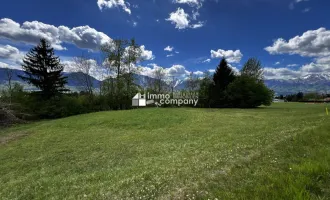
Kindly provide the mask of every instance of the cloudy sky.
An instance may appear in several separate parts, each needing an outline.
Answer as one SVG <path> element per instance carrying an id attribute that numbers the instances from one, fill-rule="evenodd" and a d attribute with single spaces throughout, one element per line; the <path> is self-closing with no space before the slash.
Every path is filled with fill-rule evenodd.
<path id="1" fill-rule="evenodd" d="M 166 72 L 171 75 L 184 76 L 190 72 L 199 74 L 207 70 L 214 70 L 222 57 L 226 58 L 235 69 L 240 69 L 246 60 L 251 57 L 256 57 L 261 60 L 265 68 L 265 75 L 267 79 L 280 78 L 285 79 L 296 78 L 311 73 L 330 73 L 330 23 L 329 16 L 330 0 L 59 0 L 55 1 L 33 0 L 4 1 L 0 7 L 0 67 L 20 68 L 21 60 L 28 50 L 38 43 L 40 38 L 45 38 L 50 42 L 64 63 L 70 63 L 73 57 L 86 53 L 96 58 L 100 57 L 98 51 L 101 45 L 112 39 L 123 38 L 128 39 L 134 37 L 141 46 L 145 60 L 141 65 L 143 74 L 148 75 L 154 70 L 160 67 L 166 68 Z M 93 76 L 100 78 L 96 69 L 93 69 Z"/>

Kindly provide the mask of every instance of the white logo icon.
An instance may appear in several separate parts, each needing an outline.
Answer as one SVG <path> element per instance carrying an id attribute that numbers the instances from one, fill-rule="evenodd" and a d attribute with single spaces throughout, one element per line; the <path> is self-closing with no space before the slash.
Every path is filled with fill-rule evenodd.
<path id="1" fill-rule="evenodd" d="M 145 107 L 146 105 L 146 96 L 145 94 L 137 93 L 132 99 L 132 106 L 134 106 Z"/>

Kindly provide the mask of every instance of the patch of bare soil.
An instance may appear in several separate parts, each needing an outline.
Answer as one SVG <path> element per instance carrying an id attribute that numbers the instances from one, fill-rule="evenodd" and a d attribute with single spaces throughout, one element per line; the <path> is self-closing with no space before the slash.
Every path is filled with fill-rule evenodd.
<path id="1" fill-rule="evenodd" d="M 28 132 L 24 132 L 22 133 L 16 133 L 4 136 L 0 136 L 0 146 L 3 145 L 7 144 L 12 141 L 14 141 L 20 139 L 29 135 L 29 133 Z"/>

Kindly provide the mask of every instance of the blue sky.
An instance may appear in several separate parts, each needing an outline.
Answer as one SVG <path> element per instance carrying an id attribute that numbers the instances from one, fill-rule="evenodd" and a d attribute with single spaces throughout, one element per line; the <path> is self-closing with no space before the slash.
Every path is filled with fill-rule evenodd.
<path id="1" fill-rule="evenodd" d="M 72 58 L 80 55 L 84 52 L 88 52 L 96 58 L 98 46 L 104 43 L 109 39 L 123 38 L 128 39 L 134 37 L 140 45 L 144 47 L 146 61 L 139 64 L 143 68 L 143 72 L 147 75 L 156 67 L 163 67 L 170 73 L 185 75 L 190 72 L 201 72 L 215 68 L 224 55 L 235 69 L 240 69 L 246 60 L 251 57 L 257 57 L 264 65 L 266 78 L 294 78 L 310 73 L 330 73 L 330 22 L 329 17 L 330 1 L 326 0 L 59 0 L 55 1 L 33 0 L 7 1 L 0 6 L 0 67 L 8 67 L 19 68 L 20 60 L 25 53 L 37 42 L 39 37 L 45 37 L 52 43 L 61 59 L 69 63 Z M 173 47 L 167 49 L 172 51 L 165 51 L 165 47 Z"/>

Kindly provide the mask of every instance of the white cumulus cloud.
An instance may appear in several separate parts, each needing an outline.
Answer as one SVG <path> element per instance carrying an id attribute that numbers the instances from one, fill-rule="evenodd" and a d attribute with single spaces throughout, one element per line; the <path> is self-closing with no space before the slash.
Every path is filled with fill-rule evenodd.
<path id="1" fill-rule="evenodd" d="M 234 50 L 227 50 L 218 49 L 217 51 L 211 50 L 211 58 L 226 58 L 226 60 L 230 63 L 239 63 L 241 60 L 243 56 L 243 55 L 240 50 L 232 51 Z"/>
<path id="2" fill-rule="evenodd" d="M 175 28 L 180 29 L 184 29 L 189 27 L 190 20 L 188 19 L 189 17 L 190 16 L 186 13 L 185 13 L 184 9 L 180 8 L 179 8 L 174 12 L 170 13 L 170 17 L 165 20 L 172 22 L 170 23 L 175 24 Z"/>
<path id="3" fill-rule="evenodd" d="M 165 77 L 165 79 L 171 79 L 171 77 L 174 77 L 179 79 L 183 79 L 191 73 L 191 72 L 186 69 L 185 66 L 177 64 L 178 65 L 173 65 L 170 67 L 163 67 L 158 65 L 154 63 L 150 64 L 146 65 L 148 66 L 139 66 L 140 70 L 139 70 L 141 75 L 152 77 L 154 77 L 154 74 L 156 70 L 162 69 L 164 73 Z"/>
<path id="4" fill-rule="evenodd" d="M 8 68 L 8 64 L 1 62 L 0 63 L 0 68 Z"/>
<path id="5" fill-rule="evenodd" d="M 188 72 L 183 65 L 173 65 L 172 67 L 168 68 L 166 68 L 166 71 L 168 75 L 173 76 L 184 76 L 189 74 L 189 70 Z"/>
<path id="6" fill-rule="evenodd" d="M 196 71 L 192 73 L 195 75 L 200 76 L 201 76 L 205 73 L 201 71 Z"/>
<path id="7" fill-rule="evenodd" d="M 130 4 L 129 3 L 124 1 L 125 0 L 98 0 L 97 3 L 98 6 L 100 10 L 102 10 L 106 8 L 112 8 L 119 7 L 123 9 L 123 10 L 129 14 L 131 14 Z"/>
<path id="8" fill-rule="evenodd" d="M 100 32 L 88 26 L 80 26 L 71 28 L 64 26 L 58 26 L 58 27 L 40 22 L 36 21 L 29 22 L 25 22 L 21 25 L 13 20 L 6 18 L 0 20 L 0 38 L 4 38 L 12 41 L 18 43 L 23 43 L 31 45 L 37 45 L 40 41 L 41 38 L 43 38 L 50 42 L 53 48 L 57 50 L 63 50 L 67 49 L 62 45 L 65 43 L 72 44 L 79 48 L 88 50 L 93 51 L 98 51 L 102 45 L 113 42 L 113 40 L 103 32 Z M 146 60 L 153 60 L 155 57 L 152 51 L 146 49 L 144 45 L 141 46 L 142 53 L 142 57 Z M 3 57 L 7 54 L 12 51 L 19 51 L 14 47 L 5 46 L 7 47 L 1 47 L 0 53 Z"/>
<path id="9" fill-rule="evenodd" d="M 263 76 L 264 74 L 265 79 L 294 79 L 299 77 L 301 73 L 299 72 L 301 71 L 297 71 L 286 68 L 271 68 L 266 67 L 263 71 Z"/>
<path id="10" fill-rule="evenodd" d="M 58 26 L 58 27 L 40 22 L 36 21 L 28 22 L 24 22 L 22 25 L 8 18 L 3 18 L 5 19 L 0 19 L 0 38 L 4 38 L 16 42 L 21 42 L 27 44 L 35 45 L 39 43 L 40 39 L 43 38 L 50 42 L 53 48 L 57 50 L 65 50 L 66 48 L 62 46 L 63 43 L 67 43 L 72 44 L 80 48 L 91 50 L 98 50 L 100 46 L 112 40 L 111 38 L 102 32 L 99 32 L 93 28 L 86 26 L 82 26 L 71 28 L 64 26 Z"/>
<path id="11" fill-rule="evenodd" d="M 5 46 L 0 45 L 0 59 L 4 59 L 13 58 L 17 56 L 18 54 L 19 56 L 19 50 L 15 47 L 9 45 L 5 45 Z"/>
<path id="12" fill-rule="evenodd" d="M 0 60 L 4 61 L 5 62 L 11 66 L 15 66 L 11 68 L 17 68 L 23 63 L 23 59 L 26 53 L 27 52 L 22 52 L 17 49 L 17 48 L 10 45 L 0 45 Z"/>
<path id="13" fill-rule="evenodd" d="M 142 55 L 141 55 L 144 60 L 152 60 L 156 57 L 152 54 L 154 53 L 150 50 L 146 50 L 144 45 L 142 45 L 141 47 L 140 45 L 141 52 L 142 50 Z"/>
<path id="14" fill-rule="evenodd" d="M 330 54 L 330 31 L 324 28 L 320 28 L 316 30 L 309 30 L 304 33 L 300 36 L 296 36 L 292 38 L 287 41 L 284 39 L 280 38 L 275 41 L 272 46 L 269 46 L 264 49 L 273 55 L 280 54 L 289 54 L 291 55 L 296 54 L 302 56 L 312 57 L 316 57 L 329 56 Z"/>
<path id="15" fill-rule="evenodd" d="M 322 57 L 314 59 L 316 60 L 316 63 L 321 64 L 330 64 L 330 56 L 326 57 Z"/>
<path id="16" fill-rule="evenodd" d="M 190 19 L 194 20 L 192 21 L 196 20 L 197 17 L 196 12 L 193 12 L 193 17 L 189 17 L 191 16 L 183 10 L 185 9 L 179 8 L 174 12 L 170 13 L 170 17 L 164 20 L 169 21 L 176 26 L 174 27 L 178 29 L 183 29 L 190 28 L 195 29 L 200 28 L 204 26 L 205 22 L 199 21 L 197 23 L 193 24 L 190 23 L 192 22 Z"/>

